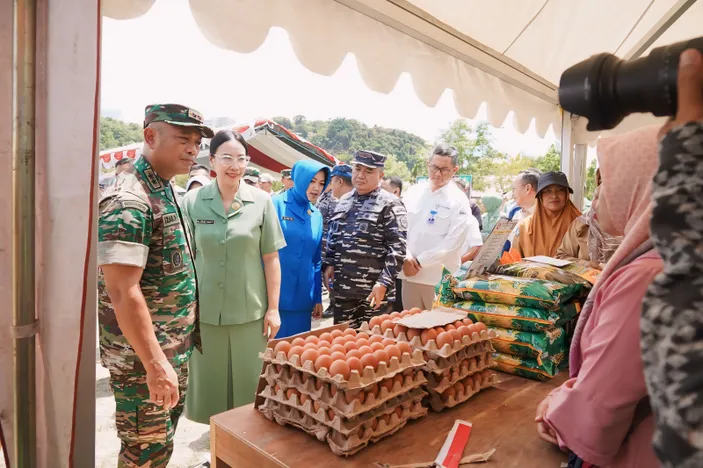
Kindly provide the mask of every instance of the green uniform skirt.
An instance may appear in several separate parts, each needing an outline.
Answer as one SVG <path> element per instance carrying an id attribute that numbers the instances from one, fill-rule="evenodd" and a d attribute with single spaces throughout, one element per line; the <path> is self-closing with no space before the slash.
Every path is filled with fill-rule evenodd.
<path id="1" fill-rule="evenodd" d="M 194 349 L 189 365 L 189 378 L 185 414 L 188 419 L 208 425 L 210 417 L 237 407 L 248 404 L 254 401 L 257 386 L 263 363 L 257 355 L 265 350 L 267 342 L 263 334 L 263 319 L 257 321 L 236 325 L 220 325 L 200 324 L 203 354 Z"/>

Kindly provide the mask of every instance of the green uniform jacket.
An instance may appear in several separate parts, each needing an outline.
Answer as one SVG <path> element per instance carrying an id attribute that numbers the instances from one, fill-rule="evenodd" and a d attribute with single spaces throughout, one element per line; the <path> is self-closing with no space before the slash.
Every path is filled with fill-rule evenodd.
<path id="1" fill-rule="evenodd" d="M 195 273 L 186 230 L 171 185 L 159 177 L 145 158 L 140 158 L 134 163 L 134 167 L 120 174 L 113 185 L 106 189 L 99 202 L 98 241 L 98 265 L 125 265 L 143 268 L 140 287 L 150 312 L 154 331 L 159 344 L 172 365 L 177 366 L 187 362 L 194 345 L 198 344 L 196 286 Z M 109 369 L 132 370 L 139 359 L 121 331 L 101 274 L 98 282 L 99 298 L 100 349 L 102 365 Z"/>
<path id="2" fill-rule="evenodd" d="M 268 307 L 267 291 L 262 259 L 262 255 L 275 252 L 286 245 L 274 206 L 268 193 L 242 182 L 230 209 L 225 213 L 217 182 L 212 183 L 187 193 L 183 200 L 184 215 L 194 236 L 196 267 L 198 273 L 201 322 L 214 325 L 229 325 L 242 324 L 262 319 Z"/>

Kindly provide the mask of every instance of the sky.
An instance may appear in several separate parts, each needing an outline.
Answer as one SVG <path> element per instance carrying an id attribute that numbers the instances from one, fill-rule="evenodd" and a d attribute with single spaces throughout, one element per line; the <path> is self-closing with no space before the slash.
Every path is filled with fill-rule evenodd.
<path id="1" fill-rule="evenodd" d="M 298 62 L 284 29 L 272 28 L 267 39 L 259 49 L 249 54 L 243 54 L 219 48 L 205 39 L 192 17 L 187 0 L 158 0 L 152 9 L 140 18 L 122 21 L 104 18 L 103 25 L 101 106 L 103 114 L 129 121 L 142 122 L 144 106 L 157 102 L 177 102 L 193 107 L 209 118 L 225 116 L 243 124 L 262 117 L 305 115 L 309 119 L 354 118 L 367 124 L 401 129 L 418 135 L 432 143 L 459 115 L 454 106 L 451 90 L 446 90 L 435 108 L 426 107 L 415 95 L 410 76 L 403 73 L 392 93 L 385 95 L 368 89 L 359 74 L 354 56 L 349 54 L 338 71 L 332 76 L 318 75 L 308 70 Z M 508 154 L 541 155 L 557 140 L 551 129 L 543 140 L 531 129 L 525 134 L 519 133 L 509 123 L 493 131 L 495 149 Z M 475 119 L 480 120 L 485 111 L 485 102 Z"/>

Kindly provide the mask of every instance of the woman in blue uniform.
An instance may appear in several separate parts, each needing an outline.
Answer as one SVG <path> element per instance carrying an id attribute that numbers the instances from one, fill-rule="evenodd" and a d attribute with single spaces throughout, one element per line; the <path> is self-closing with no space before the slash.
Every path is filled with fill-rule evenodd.
<path id="1" fill-rule="evenodd" d="M 321 294 L 321 246 L 323 227 L 322 215 L 315 206 L 317 199 L 324 191 L 329 182 L 330 176 L 329 168 L 318 162 L 308 160 L 297 162 L 292 169 L 291 175 L 294 184 L 292 188 L 272 198 L 284 234 L 287 246 L 279 251 L 281 270 L 281 283 L 279 309 L 281 325 L 277 338 L 290 336 L 311 330 L 311 316 L 320 317 L 322 313 Z"/>

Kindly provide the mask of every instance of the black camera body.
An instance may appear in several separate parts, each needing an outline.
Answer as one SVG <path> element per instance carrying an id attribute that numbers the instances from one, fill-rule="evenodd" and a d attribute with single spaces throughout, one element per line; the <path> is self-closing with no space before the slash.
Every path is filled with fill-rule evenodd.
<path id="1" fill-rule="evenodd" d="M 675 116 L 677 109 L 677 84 L 679 57 L 683 51 L 692 48 L 703 52 L 703 37 L 692 39 L 653 49 L 648 56 L 629 61 L 622 60 L 611 54 L 605 53 L 593 56 L 567 69 L 561 76 L 558 93 L 561 107 L 570 113 L 588 118 L 589 122 L 586 128 L 590 131 L 598 131 L 611 129 L 618 125 L 627 115 L 634 113 L 651 113 L 657 117 Z"/>

